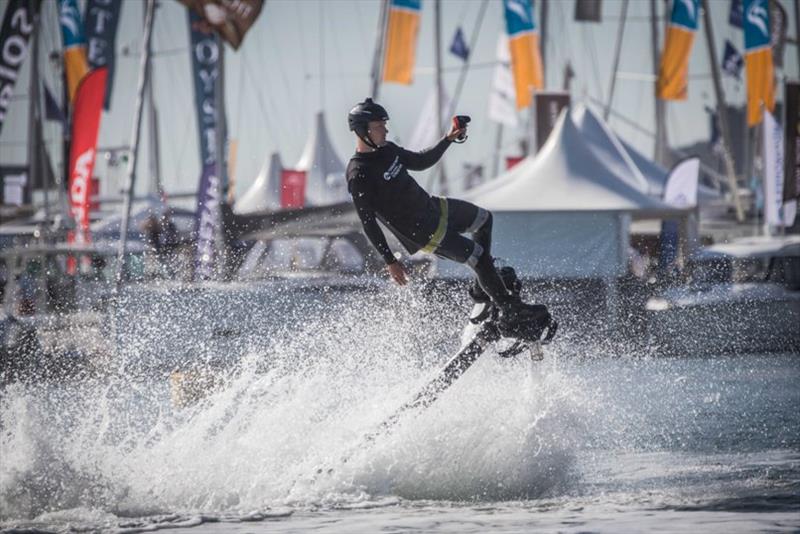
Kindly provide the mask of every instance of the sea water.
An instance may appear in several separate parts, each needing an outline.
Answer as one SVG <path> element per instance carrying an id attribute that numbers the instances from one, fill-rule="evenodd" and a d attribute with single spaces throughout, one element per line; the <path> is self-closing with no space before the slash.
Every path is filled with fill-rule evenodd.
<path id="1" fill-rule="evenodd" d="M 522 356 L 506 360 L 489 351 L 428 409 L 407 413 L 392 430 L 369 442 L 363 439 L 415 393 L 457 349 L 463 308 L 423 298 L 419 292 L 396 290 L 365 297 L 353 295 L 289 325 L 267 339 L 227 355 L 228 365 L 184 375 L 205 377 L 189 397 L 180 400 L 171 370 L 129 374 L 125 362 L 111 362 L 99 373 L 55 382 L 31 380 L 4 385 L 0 400 L 0 528 L 36 531 L 103 531 L 136 532 L 190 527 L 196 532 L 333 532 L 724 531 L 795 531 L 800 528 L 800 357 L 795 354 L 662 357 L 656 352 L 627 351 L 565 329 L 539 362 Z"/>

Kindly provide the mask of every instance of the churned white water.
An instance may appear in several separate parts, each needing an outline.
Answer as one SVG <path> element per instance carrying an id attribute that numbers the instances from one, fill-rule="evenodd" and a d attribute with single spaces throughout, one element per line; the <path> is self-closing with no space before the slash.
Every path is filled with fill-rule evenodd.
<path id="1" fill-rule="evenodd" d="M 88 379 L 6 384 L 0 399 L 0 527 L 7 529 L 137 531 L 191 527 L 198 532 L 371 531 L 481 532 L 568 531 L 790 531 L 800 528 L 800 370 L 799 355 L 760 355 L 670 359 L 610 352 L 590 343 L 573 344 L 575 334 L 567 331 L 540 362 L 487 353 L 428 409 L 406 414 L 392 431 L 369 443 L 363 439 L 417 391 L 456 350 L 463 309 L 407 291 L 370 295 L 345 295 L 334 304 L 287 323 L 260 342 L 231 348 L 224 366 L 196 367 L 192 376 L 207 377 L 193 402 L 176 402 L 169 368 L 153 366 L 148 373 L 127 374 L 125 361 Z"/>

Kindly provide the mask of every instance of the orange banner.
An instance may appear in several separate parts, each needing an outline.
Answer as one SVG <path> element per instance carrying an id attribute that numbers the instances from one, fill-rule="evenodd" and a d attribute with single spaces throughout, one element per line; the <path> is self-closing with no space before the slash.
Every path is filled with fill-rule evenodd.
<path id="1" fill-rule="evenodd" d="M 539 37 L 537 33 L 527 33 L 510 39 L 509 44 L 515 85 L 517 110 L 528 107 L 532 101 L 532 89 L 542 90 L 544 86 L 541 56 L 539 48 Z"/>
<path id="2" fill-rule="evenodd" d="M 746 54 L 745 59 L 748 102 L 747 108 L 748 126 L 754 126 L 760 123 L 762 119 L 760 107 L 762 103 L 768 111 L 773 112 L 775 107 L 773 59 L 771 49 L 767 47 Z"/>
<path id="3" fill-rule="evenodd" d="M 383 81 L 411 85 L 413 78 L 417 38 L 420 21 L 420 12 L 419 3 L 396 0 L 391 5 L 385 40 L 385 48 L 383 74 Z"/>
<path id="4" fill-rule="evenodd" d="M 666 100 L 685 100 L 687 96 L 688 75 L 689 59 L 693 43 L 695 32 L 676 26 L 670 26 L 667 32 L 665 48 L 661 61 L 657 85 L 657 92 L 658 98 Z"/>

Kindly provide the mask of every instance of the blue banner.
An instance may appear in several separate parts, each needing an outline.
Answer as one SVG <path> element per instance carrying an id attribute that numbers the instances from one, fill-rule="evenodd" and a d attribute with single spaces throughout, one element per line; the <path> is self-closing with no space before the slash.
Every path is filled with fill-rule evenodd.
<path id="1" fill-rule="evenodd" d="M 743 28 L 743 0 L 731 0 L 729 18 L 729 24 L 735 27 L 739 28 Z"/>
<path id="2" fill-rule="evenodd" d="M 203 31 L 209 27 L 193 10 L 189 10 L 192 61 L 197 119 L 198 138 L 202 171 L 198 193 L 196 216 L 197 243 L 195 267 L 195 279 L 205 279 L 213 277 L 216 259 L 214 254 L 217 249 L 216 241 L 222 234 L 222 223 L 220 215 L 220 203 L 224 201 L 224 196 L 227 189 L 227 177 L 224 162 L 218 162 L 217 137 L 219 130 L 225 131 L 224 123 L 218 124 L 224 114 L 217 107 L 217 81 L 221 67 L 222 42 L 216 33 Z"/>
<path id="3" fill-rule="evenodd" d="M 513 38 L 517 35 L 534 31 L 535 27 L 533 16 L 533 0 L 504 0 L 504 6 L 506 27 L 509 38 Z"/>
<path id="4" fill-rule="evenodd" d="M 771 46 L 770 29 L 770 22 L 768 0 L 745 0 L 744 7 L 744 17 L 745 51 L 747 53 L 759 49 Z"/>
<path id="5" fill-rule="evenodd" d="M 9 103 L 18 75 L 20 67 L 27 55 L 29 46 L 29 39 L 34 29 L 34 19 L 39 3 L 32 0 L 12 0 L 7 5 L 5 14 L 0 29 L 0 131 L 2 128 Z"/>
<path id="6" fill-rule="evenodd" d="M 220 180 L 217 175 L 217 167 L 214 163 L 203 167 L 198 194 L 195 229 L 196 247 L 194 280 L 206 280 L 216 278 L 215 273 L 217 246 L 218 240 L 221 236 L 221 205 L 222 197 Z"/>
<path id="7" fill-rule="evenodd" d="M 467 61 L 470 52 L 468 46 L 465 41 L 462 29 L 458 27 L 455 34 L 449 50 L 452 53 L 458 57 L 462 60 Z"/>
<path id="8" fill-rule="evenodd" d="M 108 66 L 108 75 L 103 108 L 109 110 L 112 91 L 114 74 L 116 34 L 120 15 L 121 0 L 88 0 L 84 25 L 87 44 L 87 58 L 89 65 L 92 69 L 104 66 Z"/>
<path id="9" fill-rule="evenodd" d="M 698 26 L 699 14 L 699 0 L 674 0 L 670 23 L 671 25 L 685 28 L 691 31 L 696 31 Z"/>
<path id="10" fill-rule="evenodd" d="M 744 64 L 744 59 L 738 51 L 729 40 L 728 41 L 726 38 L 722 64 L 722 71 L 727 74 L 737 79 L 741 79 L 741 74 Z"/>

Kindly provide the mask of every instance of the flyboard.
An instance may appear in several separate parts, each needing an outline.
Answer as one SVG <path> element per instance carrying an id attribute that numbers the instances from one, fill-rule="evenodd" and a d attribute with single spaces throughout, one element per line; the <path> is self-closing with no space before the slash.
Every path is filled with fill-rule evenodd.
<path id="1" fill-rule="evenodd" d="M 478 326 L 468 343 L 442 367 L 430 381 L 425 384 L 413 398 L 401 406 L 373 431 L 365 435 L 357 450 L 373 442 L 380 437 L 388 434 L 404 415 L 415 410 L 423 409 L 434 403 L 440 395 L 450 387 L 494 344 L 502 340 L 509 340 L 511 344 L 508 348 L 496 350 L 500 357 L 514 357 L 526 352 L 535 360 L 541 360 L 543 356 L 542 347 L 551 342 L 556 333 L 558 325 L 544 305 L 523 305 L 520 298 L 521 284 L 513 268 L 505 267 L 500 270 L 501 278 L 514 299 L 520 303 L 519 310 L 512 319 L 502 317 L 499 309 L 487 298 L 474 304 L 469 320 L 471 324 Z M 340 463 L 345 464 L 355 452 L 354 449 L 350 454 L 343 457 Z M 325 472 L 332 473 L 334 468 L 318 469 L 317 474 Z"/>

